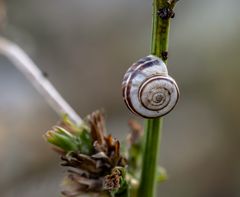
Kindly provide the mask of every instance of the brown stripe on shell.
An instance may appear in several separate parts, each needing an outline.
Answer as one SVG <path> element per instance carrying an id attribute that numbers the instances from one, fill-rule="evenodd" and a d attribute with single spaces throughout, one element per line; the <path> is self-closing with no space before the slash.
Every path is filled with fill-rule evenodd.
<path id="1" fill-rule="evenodd" d="M 152 57 L 148 56 L 147 56 L 143 58 L 142 58 L 133 64 L 130 68 L 132 70 L 133 70 L 141 64 L 146 63 L 144 62 L 152 60 Z"/>
<path id="2" fill-rule="evenodd" d="M 160 61 L 157 60 L 152 58 L 147 56 L 147 57 L 141 59 L 137 62 L 132 65 L 128 70 L 125 75 L 123 80 L 122 87 L 124 101 L 127 106 L 132 113 L 142 116 L 142 114 L 138 113 L 133 106 L 130 98 L 130 92 L 132 83 L 132 79 L 144 69 L 156 65 L 152 63 L 156 63 Z M 133 70 L 137 68 L 139 67 L 139 69 L 137 70 Z M 128 84 L 127 82 L 128 80 Z"/>

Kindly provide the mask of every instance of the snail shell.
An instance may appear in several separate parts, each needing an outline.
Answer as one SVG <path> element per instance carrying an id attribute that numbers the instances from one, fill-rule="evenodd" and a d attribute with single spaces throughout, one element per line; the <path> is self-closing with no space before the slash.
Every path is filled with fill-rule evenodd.
<path id="1" fill-rule="evenodd" d="M 153 55 L 150 55 L 139 60 L 130 67 L 127 71 L 124 77 L 122 85 L 123 95 L 124 100 L 128 108 L 134 113 L 142 117 L 147 118 L 155 118 L 163 116 L 168 113 L 173 109 L 177 102 L 179 97 L 179 90 L 177 85 L 174 79 L 168 75 L 166 64 L 159 58 Z"/>

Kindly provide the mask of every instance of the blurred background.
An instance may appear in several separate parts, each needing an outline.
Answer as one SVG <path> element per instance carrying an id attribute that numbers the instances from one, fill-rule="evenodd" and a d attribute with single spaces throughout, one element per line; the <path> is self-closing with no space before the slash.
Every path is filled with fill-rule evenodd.
<path id="1" fill-rule="evenodd" d="M 170 40 L 169 71 L 179 84 L 181 92 L 181 99 L 174 111 L 165 118 L 160 160 L 161 165 L 167 169 L 169 176 L 169 181 L 159 186 L 159 197 L 240 197 L 240 126 L 239 122 L 240 112 L 240 62 L 239 58 L 240 44 L 240 20 L 239 13 L 240 1 L 236 0 L 200 0 L 181 0 L 176 7 L 176 16 L 172 21 Z M 8 13 L 6 18 L 1 17 L 1 34 L 19 44 L 42 70 L 48 73 L 50 80 L 64 97 L 82 117 L 96 109 L 104 108 L 107 115 L 107 124 L 108 132 L 123 140 L 125 135 L 129 130 L 127 124 L 128 119 L 134 117 L 126 108 L 121 97 L 121 83 L 122 77 L 128 67 L 139 58 L 149 54 L 151 30 L 151 1 L 136 0 L 28 0 L 7 0 L 5 6 Z M 17 69 L 4 57 L 0 55 L 0 197 L 11 197 L 15 196 L 26 197 L 59 196 L 60 185 L 65 169 L 59 167 L 59 158 L 43 140 L 42 135 L 57 122 L 58 117 L 41 96 Z M 0 6 L 2 17 L 4 12 L 3 1 Z"/>

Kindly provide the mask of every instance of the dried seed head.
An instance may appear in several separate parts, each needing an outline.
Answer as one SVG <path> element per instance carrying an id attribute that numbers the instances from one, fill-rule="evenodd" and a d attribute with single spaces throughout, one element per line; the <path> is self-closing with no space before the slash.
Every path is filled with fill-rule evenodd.
<path id="1" fill-rule="evenodd" d="M 62 166 L 71 167 L 65 179 L 65 190 L 62 194 L 68 197 L 77 196 L 81 195 L 83 193 L 92 193 L 96 192 L 100 194 L 113 189 L 116 190 L 121 187 L 123 176 L 119 168 L 124 168 L 126 165 L 126 159 L 120 154 L 120 142 L 110 135 L 106 135 L 105 123 L 103 113 L 100 111 L 95 111 L 87 117 L 87 123 L 84 123 L 82 126 L 78 127 L 72 123 L 69 119 L 65 118 L 60 124 L 60 126 L 55 127 L 50 131 L 45 134 L 45 138 L 54 145 L 55 149 L 60 153 L 62 161 Z M 58 140 L 64 138 L 72 147 L 74 144 L 74 148 L 65 148 L 67 147 L 62 145 L 67 143 Z"/>

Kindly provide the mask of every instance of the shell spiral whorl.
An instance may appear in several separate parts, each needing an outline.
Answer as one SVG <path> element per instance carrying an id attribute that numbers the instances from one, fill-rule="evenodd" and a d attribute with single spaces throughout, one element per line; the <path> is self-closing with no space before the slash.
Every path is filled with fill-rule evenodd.
<path id="1" fill-rule="evenodd" d="M 149 56 L 142 58 L 132 65 L 127 71 L 124 77 L 122 85 L 123 95 L 124 100 L 128 108 L 134 113 L 142 117 L 147 118 L 155 118 L 163 116 L 168 113 L 173 109 L 177 102 L 179 97 L 179 90 L 177 85 L 174 79 L 168 75 L 167 67 L 163 61 L 159 58 L 153 55 L 149 55 Z"/>

